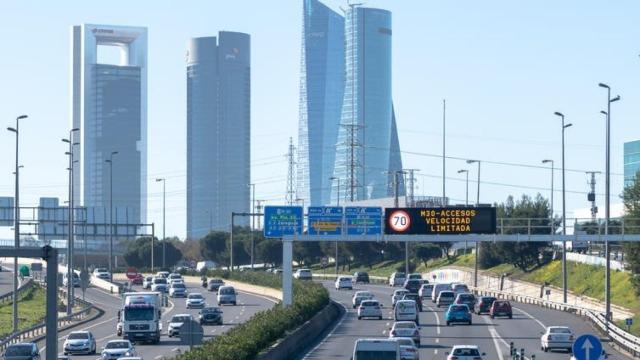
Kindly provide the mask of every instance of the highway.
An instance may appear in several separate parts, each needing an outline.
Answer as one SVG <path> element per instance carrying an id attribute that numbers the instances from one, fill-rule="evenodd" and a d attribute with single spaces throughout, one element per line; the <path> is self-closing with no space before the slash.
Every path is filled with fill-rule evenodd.
<path id="1" fill-rule="evenodd" d="M 100 349 L 110 340 L 119 339 L 116 335 L 116 325 L 117 313 L 121 300 L 117 295 L 113 295 L 96 288 L 88 288 L 85 295 L 87 300 L 105 311 L 104 315 L 93 321 L 59 333 L 59 353 L 62 353 L 64 340 L 69 331 L 86 330 L 91 331 L 97 339 L 97 355 L 74 355 L 72 359 L 100 359 Z M 275 304 L 274 300 L 265 297 L 239 292 L 237 306 L 223 306 L 223 313 L 224 324 L 220 326 L 204 326 L 205 334 L 205 341 L 228 330 L 250 318 L 256 312 L 270 308 Z M 170 299 L 170 303 L 163 313 L 163 333 L 160 344 L 155 345 L 147 344 L 135 344 L 136 349 L 139 355 L 148 360 L 159 359 L 164 356 L 170 357 L 176 354 L 178 350 L 183 351 L 189 348 L 179 344 L 180 340 L 176 338 L 169 338 L 166 334 L 167 322 L 174 314 L 191 313 L 196 318 L 199 310 L 193 309 L 187 310 L 185 306 L 186 299 L 182 298 Z M 188 291 L 202 293 L 205 297 L 208 304 L 216 305 L 214 292 L 209 292 L 195 284 L 187 284 Z M 42 354 L 44 354 L 44 340 L 38 343 Z M 144 291 L 140 286 L 134 286 L 135 291 Z M 77 288 L 77 294 L 81 297 L 81 291 Z"/>
<path id="2" fill-rule="evenodd" d="M 3 265 L 1 273 L 0 274 L 0 295 L 3 295 L 8 293 L 12 291 L 13 289 L 13 274 L 8 267 L 4 266 Z"/>
<path id="3" fill-rule="evenodd" d="M 477 345 L 486 353 L 485 360 L 508 360 L 509 343 L 513 342 L 518 349 L 523 348 L 528 359 L 532 353 L 536 355 L 536 359 L 552 360 L 559 359 L 567 360 L 571 356 L 565 352 L 553 352 L 545 353 L 540 350 L 540 335 L 546 326 L 560 325 L 569 326 L 576 335 L 595 332 L 590 323 L 583 319 L 565 312 L 543 309 L 536 306 L 517 303 L 512 303 L 514 312 L 513 319 L 497 318 L 493 320 L 487 315 L 473 315 L 473 325 L 464 325 L 446 326 L 444 319 L 444 308 L 437 309 L 431 301 L 424 301 L 424 310 L 420 315 L 421 341 L 420 360 L 446 360 L 445 352 L 449 351 L 453 345 Z M 375 338 L 388 337 L 389 328 L 393 325 L 393 317 L 391 311 L 391 295 L 394 288 L 382 285 L 357 285 L 353 291 L 345 290 L 336 291 L 333 282 L 322 282 L 328 288 L 333 299 L 346 307 L 347 312 L 334 329 L 302 358 L 307 359 L 348 359 L 352 354 L 354 342 L 359 338 Z M 356 290 L 369 290 L 384 306 L 383 313 L 386 317 L 382 320 L 358 320 L 355 309 L 351 308 L 351 297 Z M 610 360 L 631 359 L 615 351 L 610 346 L 605 346 Z"/>

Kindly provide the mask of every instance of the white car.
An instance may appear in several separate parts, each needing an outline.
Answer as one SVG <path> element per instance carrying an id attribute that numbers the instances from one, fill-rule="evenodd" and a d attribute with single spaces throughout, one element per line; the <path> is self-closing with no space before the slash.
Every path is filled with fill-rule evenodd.
<path id="1" fill-rule="evenodd" d="M 419 313 L 416 302 L 413 300 L 398 300 L 393 312 L 395 321 L 412 321 L 419 325 Z"/>
<path id="2" fill-rule="evenodd" d="M 301 280 L 311 280 L 312 278 L 312 274 L 310 269 L 298 269 L 293 275 L 294 278 Z"/>
<path id="3" fill-rule="evenodd" d="M 420 330 L 418 326 L 414 321 L 396 321 L 390 330 L 389 335 L 390 338 L 402 337 L 406 337 L 411 338 L 418 347 L 420 346 Z"/>
<path id="4" fill-rule="evenodd" d="M 446 352 L 447 360 L 483 360 L 483 358 L 486 354 L 480 352 L 479 347 L 474 345 L 454 345 L 450 352 Z"/>
<path id="5" fill-rule="evenodd" d="M 178 273 L 172 273 L 167 276 L 168 281 L 172 282 L 170 281 L 172 280 L 178 279 L 182 280 L 182 275 Z"/>
<path id="6" fill-rule="evenodd" d="M 158 292 L 166 293 L 168 289 L 167 286 L 167 281 L 165 278 L 161 277 L 154 277 L 152 280 L 151 291 Z"/>
<path id="7" fill-rule="evenodd" d="M 96 341 L 92 333 L 88 331 L 72 331 L 67 337 L 63 345 L 63 351 L 64 355 L 73 354 L 96 354 Z"/>
<path id="8" fill-rule="evenodd" d="M 172 279 L 168 279 L 168 283 L 169 285 L 176 284 L 185 284 L 183 279 L 181 278 L 176 278 Z"/>
<path id="9" fill-rule="evenodd" d="M 236 296 L 237 294 L 233 286 L 222 286 L 218 289 L 217 298 L 217 303 L 219 307 L 222 304 L 231 304 L 235 306 L 237 302 Z"/>
<path id="10" fill-rule="evenodd" d="M 464 293 L 470 293 L 469 289 L 467 285 L 462 283 L 454 283 L 453 285 L 452 283 L 451 289 L 456 295 Z"/>
<path id="11" fill-rule="evenodd" d="M 423 284 L 419 290 L 419 292 L 418 293 L 422 300 L 424 300 L 428 298 L 429 298 L 430 300 L 434 285 L 432 284 Z"/>
<path id="12" fill-rule="evenodd" d="M 337 278 L 334 285 L 335 285 L 336 290 L 345 289 L 353 290 L 353 285 L 352 278 L 350 277 L 342 276 Z"/>
<path id="13" fill-rule="evenodd" d="M 395 306 L 396 302 L 403 299 L 405 295 L 409 293 L 409 291 L 405 289 L 398 289 L 397 291 L 396 289 L 392 295 L 392 306 Z"/>
<path id="14" fill-rule="evenodd" d="M 372 359 L 400 359 L 400 352 L 399 343 L 394 339 L 381 339 L 357 339 L 355 343 L 353 353 L 351 359 L 355 360 Z"/>
<path id="15" fill-rule="evenodd" d="M 192 321 L 193 319 L 192 314 L 177 314 L 172 316 L 171 320 L 168 323 L 168 336 L 170 337 L 179 336 L 181 326 L 187 321 Z"/>
<path id="16" fill-rule="evenodd" d="M 93 272 L 93 276 L 100 279 L 106 280 L 110 280 L 111 276 L 109 272 L 106 268 L 95 268 Z"/>
<path id="17" fill-rule="evenodd" d="M 358 307 L 363 300 L 365 300 L 374 299 L 374 298 L 373 294 L 368 291 L 358 291 L 353 295 L 352 300 L 352 306 L 354 309 Z"/>
<path id="18" fill-rule="evenodd" d="M 546 331 L 542 333 L 541 340 L 541 350 L 547 352 L 552 349 L 559 349 L 566 350 L 571 352 L 573 344 L 574 338 L 573 334 L 570 328 L 565 326 L 551 326 L 546 328 Z"/>
<path id="19" fill-rule="evenodd" d="M 167 271 L 160 271 L 158 272 L 157 272 L 155 276 L 158 277 L 166 278 L 171 274 Z"/>
<path id="20" fill-rule="evenodd" d="M 187 295 L 187 291 L 186 286 L 182 283 L 174 283 L 170 285 L 169 290 L 169 296 L 173 298 L 178 297 L 186 297 Z"/>
<path id="21" fill-rule="evenodd" d="M 357 316 L 359 320 L 367 317 L 372 318 L 377 318 L 380 320 L 382 319 L 382 315 L 381 304 L 376 300 L 363 300 L 358 307 L 357 312 Z"/>
<path id="22" fill-rule="evenodd" d="M 101 354 L 101 360 L 115 360 L 119 359 L 123 357 L 131 356 L 135 356 L 137 355 L 134 347 L 129 340 L 110 340 L 103 348 Z"/>
<path id="23" fill-rule="evenodd" d="M 389 278 L 389 286 L 403 286 L 406 280 L 406 274 L 402 272 L 393 272 Z"/>
<path id="24" fill-rule="evenodd" d="M 192 293 L 188 295 L 186 302 L 186 308 L 189 309 L 197 308 L 201 309 L 205 307 L 206 303 L 204 298 L 202 294 L 198 293 Z"/>
<path id="25" fill-rule="evenodd" d="M 153 277 L 151 276 L 146 276 L 143 281 L 142 287 L 145 289 L 151 289 L 152 281 Z"/>
<path id="26" fill-rule="evenodd" d="M 415 343 L 411 337 L 396 337 L 395 340 L 399 343 L 400 347 L 400 356 L 401 360 L 419 360 L 419 350 Z"/>

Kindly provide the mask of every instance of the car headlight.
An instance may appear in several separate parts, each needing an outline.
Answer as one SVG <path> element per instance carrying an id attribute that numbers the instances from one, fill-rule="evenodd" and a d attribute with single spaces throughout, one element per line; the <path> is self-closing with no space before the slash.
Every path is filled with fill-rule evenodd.
<path id="1" fill-rule="evenodd" d="M 127 356 L 133 356 L 133 352 L 132 351 L 128 351 L 124 354 Z"/>

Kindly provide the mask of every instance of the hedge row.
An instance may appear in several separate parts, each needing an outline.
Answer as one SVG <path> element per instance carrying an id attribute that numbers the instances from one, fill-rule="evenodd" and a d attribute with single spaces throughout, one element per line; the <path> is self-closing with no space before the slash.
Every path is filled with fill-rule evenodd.
<path id="1" fill-rule="evenodd" d="M 329 304 L 329 295 L 327 291 L 322 285 L 311 282 L 294 280 L 294 288 L 293 305 L 287 308 L 283 307 L 280 303 L 270 309 L 256 313 L 248 321 L 213 339 L 206 341 L 203 345 L 177 357 L 178 360 L 193 360 L 208 359 L 231 360 L 253 359 L 261 352 L 267 349 L 278 340 L 304 323 Z M 281 288 L 281 277 L 276 275 L 258 272 L 224 272 L 212 271 L 207 274 L 211 277 L 220 277 L 275 288 Z"/>

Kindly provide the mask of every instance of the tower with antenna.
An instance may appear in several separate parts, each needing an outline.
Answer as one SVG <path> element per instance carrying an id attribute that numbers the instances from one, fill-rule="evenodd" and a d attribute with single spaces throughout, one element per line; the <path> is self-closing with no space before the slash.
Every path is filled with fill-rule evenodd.
<path id="1" fill-rule="evenodd" d="M 590 186 L 590 191 L 587 196 L 588 201 L 591 202 L 591 215 L 592 221 L 595 221 L 597 216 L 598 208 L 596 204 L 596 197 L 595 192 L 596 180 L 595 176 L 596 174 L 600 174 L 602 172 L 596 171 L 590 171 L 585 174 L 590 175 L 590 177 L 588 181 L 588 185 Z"/>
<path id="2" fill-rule="evenodd" d="M 408 207 L 415 207 L 415 172 L 420 171 L 419 169 L 405 169 L 405 170 L 408 174 L 407 182 L 408 187 L 407 202 L 406 202 Z"/>
<path id="3" fill-rule="evenodd" d="M 287 156 L 288 160 L 287 191 L 286 192 L 285 203 L 290 206 L 294 204 L 296 198 L 295 193 L 295 186 L 294 182 L 295 174 L 295 164 L 296 164 L 294 156 L 295 152 L 295 146 L 293 145 L 293 141 L 291 137 L 290 138 Z"/>

